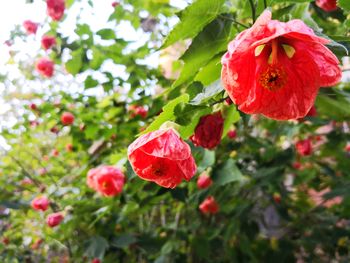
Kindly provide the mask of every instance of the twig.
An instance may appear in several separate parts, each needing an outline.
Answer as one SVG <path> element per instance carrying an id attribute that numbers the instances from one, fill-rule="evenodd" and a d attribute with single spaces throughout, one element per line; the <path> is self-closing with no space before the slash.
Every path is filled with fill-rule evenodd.
<path id="1" fill-rule="evenodd" d="M 254 23 L 255 23 L 256 17 L 256 11 L 255 6 L 253 0 L 249 0 L 250 5 L 251 9 L 252 16 L 253 22 Z"/>

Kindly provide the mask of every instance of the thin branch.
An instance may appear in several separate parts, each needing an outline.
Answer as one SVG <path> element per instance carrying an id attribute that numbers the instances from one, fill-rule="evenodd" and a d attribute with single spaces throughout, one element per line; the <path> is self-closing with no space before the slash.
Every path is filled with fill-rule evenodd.
<path id="1" fill-rule="evenodd" d="M 250 5 L 251 9 L 252 16 L 253 22 L 254 23 L 255 23 L 256 17 L 256 10 L 255 5 L 253 1 L 254 0 L 249 0 Z"/>

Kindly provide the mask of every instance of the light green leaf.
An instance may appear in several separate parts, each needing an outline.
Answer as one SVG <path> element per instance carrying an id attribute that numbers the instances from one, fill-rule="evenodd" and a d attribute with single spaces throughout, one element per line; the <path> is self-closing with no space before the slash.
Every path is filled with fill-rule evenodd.
<path id="1" fill-rule="evenodd" d="M 224 138 L 227 134 L 227 133 L 230 129 L 231 125 L 239 121 L 240 119 L 240 115 L 238 111 L 237 110 L 235 105 L 229 105 L 231 106 L 227 107 L 225 113 L 224 112 L 225 120 L 224 125 L 222 138 Z"/>
<path id="2" fill-rule="evenodd" d="M 208 86 L 204 87 L 204 88 L 201 93 L 197 94 L 197 95 L 190 103 L 190 104 L 197 105 L 201 104 L 209 100 L 209 99 L 223 91 L 224 89 L 222 85 L 221 80 L 217 80 L 217 81 Z"/>
<path id="3" fill-rule="evenodd" d="M 71 54 L 72 58 L 66 62 L 65 66 L 67 71 L 73 75 L 75 75 L 80 72 L 81 69 L 83 65 L 83 51 L 82 49 L 78 49 L 74 51 L 73 50 Z"/>
<path id="4" fill-rule="evenodd" d="M 226 0 L 217 0 L 213 1 L 203 0 L 197 0 L 181 12 L 181 20 L 174 28 L 170 33 L 166 39 L 162 47 L 163 48 L 167 47 L 172 44 L 178 41 L 196 36 L 204 27 L 217 17 L 222 11 L 222 7 L 225 1 Z"/>

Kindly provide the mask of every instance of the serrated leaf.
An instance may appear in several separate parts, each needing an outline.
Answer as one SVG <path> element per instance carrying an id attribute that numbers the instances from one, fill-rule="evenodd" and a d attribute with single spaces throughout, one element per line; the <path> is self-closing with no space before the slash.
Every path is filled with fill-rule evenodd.
<path id="1" fill-rule="evenodd" d="M 224 16 L 226 17 L 216 19 L 207 26 L 193 41 L 191 45 L 181 58 L 185 64 L 182 70 L 178 79 L 174 82 L 173 87 L 176 87 L 184 83 L 189 80 L 191 80 L 202 67 L 207 65 L 210 60 L 216 55 L 221 52 L 226 50 L 228 42 L 233 38 L 233 31 L 232 23 L 229 19 L 229 16 Z"/>
<path id="2" fill-rule="evenodd" d="M 178 41 L 196 36 L 204 27 L 217 17 L 217 15 L 221 13 L 223 4 L 224 4 L 225 0 L 217 0 L 213 1 L 203 0 L 197 0 L 181 12 L 181 20 L 174 28 L 170 33 L 166 39 L 162 47 L 163 48 L 167 47 L 174 43 Z"/>

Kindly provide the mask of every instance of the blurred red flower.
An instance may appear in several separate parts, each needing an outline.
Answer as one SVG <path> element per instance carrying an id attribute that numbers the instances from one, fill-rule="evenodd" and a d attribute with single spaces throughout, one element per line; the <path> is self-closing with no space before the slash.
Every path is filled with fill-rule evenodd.
<path id="1" fill-rule="evenodd" d="M 112 166 L 102 166 L 100 167 L 94 168 L 90 170 L 87 175 L 87 183 L 89 187 L 100 193 L 105 196 L 115 196 L 122 192 L 124 184 L 125 178 L 124 174 L 118 169 Z"/>
<path id="2" fill-rule="evenodd" d="M 56 226 L 60 224 L 64 218 L 65 217 L 61 214 L 63 213 L 58 212 L 57 213 L 53 213 L 48 215 L 46 219 L 46 222 L 49 227 L 51 227 L 51 228 Z"/>
<path id="3" fill-rule="evenodd" d="M 39 24 L 31 21 L 29 20 L 25 20 L 23 23 L 23 27 L 25 28 L 26 32 L 28 35 L 32 34 L 36 34 L 38 27 Z"/>
<path id="4" fill-rule="evenodd" d="M 214 214 L 218 212 L 219 210 L 219 206 L 216 202 L 213 196 L 209 196 L 200 204 L 199 209 L 200 209 L 202 213 L 207 214 Z"/>
<path id="5" fill-rule="evenodd" d="M 42 75 L 49 78 L 50 77 L 52 77 L 54 70 L 54 65 L 53 61 L 47 58 L 41 58 L 37 61 L 36 66 L 36 70 Z"/>
<path id="6" fill-rule="evenodd" d="M 301 140 L 297 141 L 295 146 L 298 153 L 299 154 L 302 156 L 306 156 L 311 155 L 313 150 L 311 140 L 309 139 L 304 139 L 306 140 Z"/>
<path id="7" fill-rule="evenodd" d="M 75 117 L 74 116 L 72 113 L 68 112 L 64 112 L 61 116 L 61 121 L 63 125 L 72 125 L 74 122 Z"/>
<path id="8" fill-rule="evenodd" d="M 205 189 L 212 185 L 213 181 L 212 180 L 206 173 L 202 173 L 198 178 L 197 183 L 198 188 L 203 189 Z"/>
<path id="9" fill-rule="evenodd" d="M 184 179 L 188 181 L 193 177 L 196 171 L 196 165 L 190 149 L 189 145 L 182 140 L 174 129 L 170 128 L 171 129 L 162 129 L 142 135 L 131 144 L 128 149 L 128 158 L 136 174 L 143 179 L 148 181 L 152 181 L 163 187 L 170 188 L 175 188 Z"/>
<path id="10" fill-rule="evenodd" d="M 65 9 L 65 1 L 63 0 L 47 0 L 47 13 L 53 20 L 58 21 L 62 19 Z"/>
<path id="11" fill-rule="evenodd" d="M 286 23 L 271 19 L 271 11 L 265 11 L 257 20 L 252 27 L 240 33 L 228 46 L 228 50 L 222 58 L 222 81 L 225 88 L 231 98 L 240 110 L 248 114 L 262 114 L 272 119 L 283 120 L 303 118 L 308 112 L 314 103 L 319 88 L 334 85 L 340 81 L 341 73 L 338 59 L 326 46 L 330 41 L 315 35 L 312 29 L 307 26 L 300 20 L 292 20 Z"/>
<path id="12" fill-rule="evenodd" d="M 337 0 L 316 0 L 316 5 L 322 9 L 327 12 L 335 11 L 337 8 Z"/>
<path id="13" fill-rule="evenodd" d="M 32 200 L 31 205 L 34 210 L 38 210 L 45 211 L 48 209 L 50 202 L 47 198 L 43 196 L 44 197 L 37 197 Z"/>
<path id="14" fill-rule="evenodd" d="M 220 112 L 216 113 L 202 116 L 199 122 L 195 129 L 194 135 L 190 138 L 194 145 L 204 147 L 202 148 L 212 149 L 216 147 L 220 143 L 223 131 L 224 120 Z"/>
<path id="15" fill-rule="evenodd" d="M 237 134 L 236 130 L 234 128 L 233 130 L 229 130 L 227 134 L 227 136 L 231 139 L 232 139 L 236 138 Z"/>
<path id="16" fill-rule="evenodd" d="M 41 40 L 41 44 L 43 48 L 43 49 L 47 50 L 54 46 L 55 44 L 56 46 L 56 38 L 52 36 L 44 35 Z"/>

